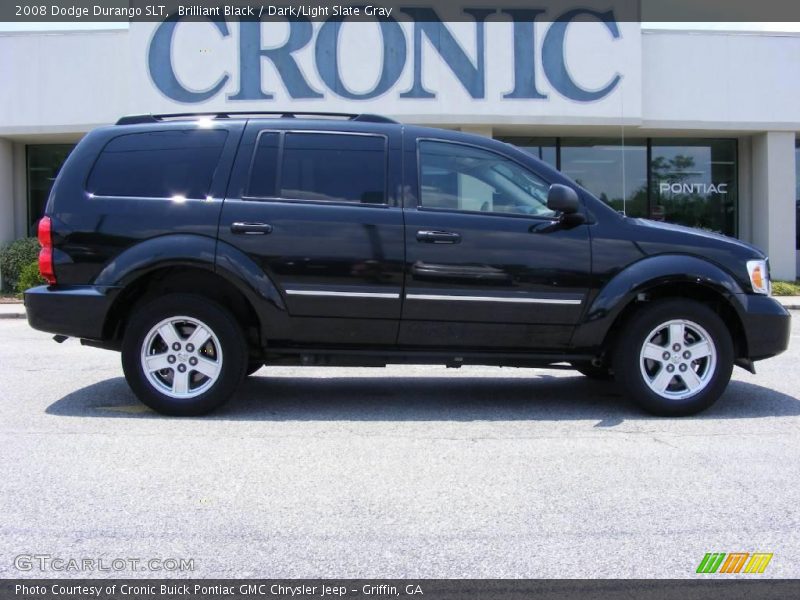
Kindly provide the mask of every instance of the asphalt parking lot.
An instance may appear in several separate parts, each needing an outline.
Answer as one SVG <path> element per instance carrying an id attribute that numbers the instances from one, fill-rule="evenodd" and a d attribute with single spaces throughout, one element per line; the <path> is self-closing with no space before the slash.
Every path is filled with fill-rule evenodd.
<path id="1" fill-rule="evenodd" d="M 264 368 L 246 382 L 236 400 L 210 417 L 191 419 L 164 418 L 141 407 L 122 379 L 118 354 L 82 347 L 74 340 L 58 345 L 20 320 L 0 320 L 0 516 L 0 577 L 105 576 L 101 573 L 19 571 L 13 566 L 18 555 L 41 554 L 64 558 L 194 558 L 195 577 L 691 577 L 706 552 L 771 552 L 775 554 L 763 577 L 800 577 L 800 313 L 795 312 L 790 352 L 758 365 L 757 377 L 736 368 L 733 382 L 719 403 L 705 414 L 684 420 L 646 417 L 620 398 L 612 384 L 597 384 L 570 372 L 484 368 L 394 367 L 387 369 Z M 116 576 L 149 575 L 124 570 Z"/>

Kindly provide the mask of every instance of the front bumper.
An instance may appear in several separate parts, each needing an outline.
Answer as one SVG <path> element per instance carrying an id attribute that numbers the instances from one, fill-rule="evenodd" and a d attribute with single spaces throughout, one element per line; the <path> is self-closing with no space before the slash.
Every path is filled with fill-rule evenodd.
<path id="1" fill-rule="evenodd" d="M 783 352 L 788 348 L 791 326 L 791 317 L 788 311 L 777 301 L 773 298 L 759 295 L 740 294 L 739 297 L 742 307 L 741 315 L 747 341 L 747 358 L 754 361 L 769 358 Z"/>
<path id="2" fill-rule="evenodd" d="M 23 294 L 29 325 L 35 329 L 66 336 L 98 340 L 103 339 L 104 325 L 118 288 L 108 288 L 92 286 L 39 286 L 28 290 Z"/>

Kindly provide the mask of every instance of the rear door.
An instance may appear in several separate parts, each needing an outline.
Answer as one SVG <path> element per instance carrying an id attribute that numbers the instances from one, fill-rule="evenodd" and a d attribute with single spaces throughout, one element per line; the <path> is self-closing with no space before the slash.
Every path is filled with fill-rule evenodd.
<path id="1" fill-rule="evenodd" d="M 400 345 L 484 348 L 557 349 L 566 346 L 581 315 L 589 283 L 591 257 L 588 225 L 565 229 L 555 226 L 559 215 L 546 208 L 549 181 L 529 167 L 492 149 L 443 139 L 410 139 L 406 139 L 406 177 L 412 182 L 409 206 L 405 210 L 407 251 L 405 296 L 399 341 Z"/>
<path id="2" fill-rule="evenodd" d="M 396 199 L 401 174 L 398 160 L 389 160 L 390 153 L 400 153 L 400 129 L 364 125 L 344 131 L 324 128 L 281 130 L 261 121 L 247 124 L 221 215 L 218 239 L 236 247 L 250 256 L 279 288 L 291 317 L 291 341 L 312 344 L 395 344 L 400 316 L 404 251 L 402 210 Z"/>

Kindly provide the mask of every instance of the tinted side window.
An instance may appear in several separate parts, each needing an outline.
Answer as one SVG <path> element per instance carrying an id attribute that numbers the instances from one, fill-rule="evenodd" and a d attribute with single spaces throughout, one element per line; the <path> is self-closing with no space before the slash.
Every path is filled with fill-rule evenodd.
<path id="1" fill-rule="evenodd" d="M 530 171 L 496 153 L 458 144 L 422 140 L 419 145 L 420 173 L 420 202 L 423 207 L 476 212 L 505 213 L 553 217 L 555 212 L 546 207 L 549 184 Z"/>
<path id="2" fill-rule="evenodd" d="M 274 197 L 276 193 L 277 165 L 280 135 L 273 132 L 262 132 L 259 137 L 253 160 L 247 194 L 252 197 Z"/>
<path id="3" fill-rule="evenodd" d="M 175 130 L 127 134 L 112 139 L 105 147 L 98 158 L 89 177 L 87 185 L 88 191 L 96 195 L 168 198 L 175 196 L 201 199 L 206 197 L 228 133 L 222 130 L 196 130 Z"/>
<path id="4" fill-rule="evenodd" d="M 281 197 L 293 199 L 379 204 L 386 204 L 386 159 L 385 138 L 380 136 L 362 135 L 303 133 L 289 133 L 285 136 L 281 174 Z"/>

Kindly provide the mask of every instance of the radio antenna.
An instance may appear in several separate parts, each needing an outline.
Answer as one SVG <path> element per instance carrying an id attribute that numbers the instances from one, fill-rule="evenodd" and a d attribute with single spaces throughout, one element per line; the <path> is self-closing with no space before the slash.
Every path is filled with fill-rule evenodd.
<path id="1" fill-rule="evenodd" d="M 625 133 L 625 122 L 624 99 L 624 77 L 620 82 L 621 126 L 621 141 L 622 163 L 622 184 L 623 206 L 623 214 L 627 216 L 626 170 Z"/>

